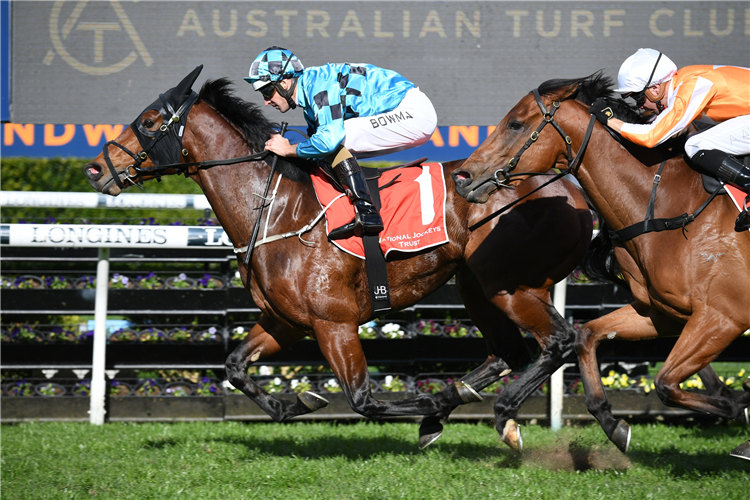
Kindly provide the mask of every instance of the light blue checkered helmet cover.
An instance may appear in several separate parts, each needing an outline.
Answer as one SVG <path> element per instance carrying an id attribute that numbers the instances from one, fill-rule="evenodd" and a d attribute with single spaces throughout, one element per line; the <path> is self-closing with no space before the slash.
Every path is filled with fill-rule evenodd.
<path id="1" fill-rule="evenodd" d="M 251 65 L 249 72 L 249 76 L 243 79 L 252 85 L 256 91 L 270 82 L 276 82 L 284 78 L 296 78 L 302 75 L 304 67 L 299 59 L 289 50 L 279 47 L 274 46 L 267 49 L 258 55 Z"/>

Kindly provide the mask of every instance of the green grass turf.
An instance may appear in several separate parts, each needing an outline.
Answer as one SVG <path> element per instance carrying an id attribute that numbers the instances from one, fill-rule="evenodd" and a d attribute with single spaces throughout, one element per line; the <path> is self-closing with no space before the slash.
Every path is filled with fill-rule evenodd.
<path id="1" fill-rule="evenodd" d="M 729 500 L 750 498 L 750 462 L 727 456 L 729 451 L 749 437 L 748 428 L 737 425 L 680 427 L 661 424 L 635 424 L 629 455 L 620 454 L 596 425 L 566 427 L 557 433 L 544 426 L 523 426 L 525 450 L 520 458 L 501 444 L 493 427 L 485 423 L 448 423 L 444 436 L 424 452 L 417 449 L 417 425 L 413 423 L 290 423 L 197 422 L 168 424 L 135 424 L 111 423 L 101 426 L 78 423 L 25 423 L 0 427 L 2 450 L 2 499 L 57 499 L 80 498 L 129 499 L 384 499 L 496 499 L 515 498 L 544 499 L 706 499 Z"/>

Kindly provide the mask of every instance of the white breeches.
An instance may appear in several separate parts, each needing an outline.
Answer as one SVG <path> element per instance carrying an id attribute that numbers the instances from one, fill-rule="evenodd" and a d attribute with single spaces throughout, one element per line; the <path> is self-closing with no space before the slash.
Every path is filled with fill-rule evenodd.
<path id="1" fill-rule="evenodd" d="M 699 150 L 718 150 L 736 156 L 741 156 L 750 154 L 750 115 L 743 115 L 722 122 L 704 131 L 695 134 L 688 138 L 685 144 L 685 150 L 688 156 L 692 158 Z"/>
<path id="2" fill-rule="evenodd" d="M 344 121 L 346 135 L 343 145 L 358 158 L 366 158 L 388 154 L 422 145 L 430 139 L 437 126 L 437 116 L 434 108 L 428 97 L 417 88 L 413 88 L 407 92 L 398 107 L 389 112 L 372 116 L 352 118 Z"/>

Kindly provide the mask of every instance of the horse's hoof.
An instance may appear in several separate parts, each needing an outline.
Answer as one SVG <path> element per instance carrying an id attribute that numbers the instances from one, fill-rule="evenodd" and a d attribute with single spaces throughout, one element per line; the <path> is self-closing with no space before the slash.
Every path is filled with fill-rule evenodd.
<path id="1" fill-rule="evenodd" d="M 624 420 L 620 419 L 617 424 L 615 429 L 610 437 L 610 439 L 618 448 L 622 453 L 627 453 L 629 446 L 631 435 L 631 428 Z"/>
<path id="2" fill-rule="evenodd" d="M 744 408 L 740 415 L 737 419 L 742 424 L 747 426 L 750 425 L 750 416 L 748 412 L 749 410 L 748 408 Z"/>
<path id="3" fill-rule="evenodd" d="M 442 436 L 442 430 L 434 433 L 424 434 L 420 432 L 419 441 L 419 449 L 422 450 L 428 446 L 433 443 Z"/>
<path id="4" fill-rule="evenodd" d="M 482 396 L 478 393 L 467 383 L 460 381 L 454 383 L 460 398 L 463 403 L 482 402 L 483 400 Z"/>
<path id="5" fill-rule="evenodd" d="M 750 460 L 750 440 L 749 440 L 737 446 L 731 453 L 730 451 L 730 456 L 747 460 Z"/>
<path id="6" fill-rule="evenodd" d="M 298 400 L 304 404 L 308 408 L 312 411 L 315 411 L 324 408 L 329 405 L 329 401 L 322 397 L 310 391 L 306 391 L 297 395 Z"/>
<path id="7" fill-rule="evenodd" d="M 505 424 L 501 438 L 503 442 L 509 446 L 513 450 L 519 453 L 523 452 L 523 445 L 521 433 L 521 427 L 514 419 L 510 419 Z"/>
<path id="8" fill-rule="evenodd" d="M 422 450 L 437 440 L 442 435 L 443 427 L 440 417 L 428 416 L 423 418 L 419 430 L 419 449 Z"/>

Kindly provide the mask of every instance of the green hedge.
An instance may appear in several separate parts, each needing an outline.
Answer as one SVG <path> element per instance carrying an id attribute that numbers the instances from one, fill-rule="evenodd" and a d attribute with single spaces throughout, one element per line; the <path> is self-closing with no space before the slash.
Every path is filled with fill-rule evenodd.
<path id="1" fill-rule="evenodd" d="M 47 159 L 25 158 L 3 158 L 0 162 L 0 187 L 5 191 L 93 192 L 81 169 L 91 158 L 53 158 Z M 22 220 L 29 222 L 39 222 L 51 217 L 57 221 L 74 222 L 86 221 L 103 223 L 108 222 L 137 223 L 142 219 L 152 217 L 164 223 L 179 219 L 189 223 L 194 223 L 205 214 L 195 210 L 114 209 L 84 209 L 68 208 L 62 209 L 42 208 L 8 207 L 2 209 L 2 221 L 7 223 Z M 145 182 L 143 191 L 133 188 L 133 192 L 172 194 L 201 194 L 202 192 L 195 182 L 182 176 L 165 176 L 161 182 Z"/>

